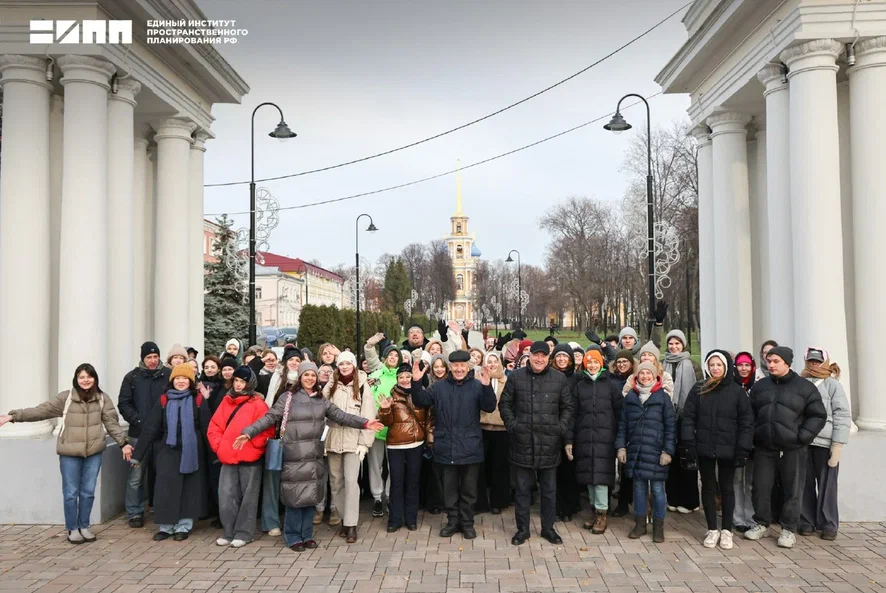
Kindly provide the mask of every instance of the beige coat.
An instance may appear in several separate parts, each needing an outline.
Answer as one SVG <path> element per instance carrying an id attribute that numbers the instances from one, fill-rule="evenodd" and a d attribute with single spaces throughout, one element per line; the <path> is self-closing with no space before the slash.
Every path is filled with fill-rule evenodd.
<path id="1" fill-rule="evenodd" d="M 339 382 L 333 394 L 332 389 L 334 380 L 330 380 L 323 390 L 323 395 L 344 412 L 371 420 L 376 418 L 377 412 L 374 398 L 365 373 L 361 369 L 358 373 L 358 378 L 361 400 L 357 402 L 353 396 L 353 384 L 345 385 Z M 325 452 L 342 453 L 355 453 L 359 444 L 371 449 L 375 439 L 375 432 L 371 430 L 362 430 L 343 426 L 331 421 L 327 422 L 329 429 L 325 443 Z"/>
<path id="2" fill-rule="evenodd" d="M 505 431 L 505 427 L 499 411 L 498 404 L 507 379 L 505 375 L 498 379 L 492 379 L 492 382 L 496 396 L 496 407 L 495 411 L 489 413 L 481 411 L 480 417 L 481 429 L 489 431 Z"/>
<path id="3" fill-rule="evenodd" d="M 121 448 L 127 443 L 126 433 L 120 426 L 117 412 L 112 401 L 107 394 L 102 393 L 103 405 L 97 398 L 85 403 L 75 390 L 71 396 L 71 402 L 65 417 L 64 426 L 57 439 L 57 454 L 74 457 L 88 457 L 101 452 L 105 449 L 105 429 Z M 62 417 L 67 399 L 70 391 L 63 391 L 54 398 L 35 407 L 9 411 L 14 422 L 30 422 Z"/>

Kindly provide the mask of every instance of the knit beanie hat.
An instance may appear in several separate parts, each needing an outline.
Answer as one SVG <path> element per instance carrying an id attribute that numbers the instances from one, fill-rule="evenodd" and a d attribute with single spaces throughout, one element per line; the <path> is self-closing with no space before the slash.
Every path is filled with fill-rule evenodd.
<path id="1" fill-rule="evenodd" d="M 343 363 L 349 363 L 356 367 L 357 362 L 355 356 L 352 352 L 346 351 L 339 354 L 336 360 L 336 366 L 340 365 Z"/>
<path id="2" fill-rule="evenodd" d="M 301 352 L 297 349 L 293 347 L 294 348 L 285 348 L 281 363 L 285 365 L 290 358 L 297 358 L 300 362 L 302 359 Z"/>
<path id="3" fill-rule="evenodd" d="M 584 353 L 585 350 L 581 347 L 579 343 L 572 341 L 567 343 L 573 351 L 574 352 L 579 351 L 583 353 Z"/>
<path id="4" fill-rule="evenodd" d="M 231 356 L 226 356 L 221 359 L 221 363 L 220 368 L 230 367 L 235 369 L 239 366 L 235 357 Z"/>
<path id="5" fill-rule="evenodd" d="M 318 372 L 318 368 L 316 364 L 309 360 L 306 360 L 299 365 L 297 373 L 298 373 L 298 376 L 302 376 L 305 372 L 313 371 L 316 375 Z"/>
<path id="6" fill-rule="evenodd" d="M 770 356 L 775 355 L 779 357 L 789 366 L 792 364 L 794 355 L 792 349 L 788 347 L 784 346 L 777 346 L 770 349 L 766 357 L 768 359 Z"/>
<path id="7" fill-rule="evenodd" d="M 651 340 L 642 346 L 640 350 L 637 355 L 638 361 L 643 353 L 651 353 L 657 361 L 660 356 L 660 351 Z"/>
<path id="8" fill-rule="evenodd" d="M 544 339 L 545 342 L 552 342 L 556 347 L 559 343 L 558 340 L 554 337 L 551 334 Z"/>
<path id="9" fill-rule="evenodd" d="M 751 355 L 745 352 L 741 352 L 743 353 L 738 354 L 735 360 L 736 365 L 744 363 L 753 365 L 754 361 Z"/>
<path id="10" fill-rule="evenodd" d="M 619 344 L 621 344 L 621 341 L 624 336 L 628 335 L 632 336 L 638 343 L 639 339 L 637 332 L 631 326 L 625 326 L 619 333 Z"/>
<path id="11" fill-rule="evenodd" d="M 404 363 L 404 364 L 399 365 L 398 369 L 397 370 L 397 375 L 399 375 L 405 373 L 412 374 L 412 367 L 409 365 Z"/>
<path id="12" fill-rule="evenodd" d="M 175 366 L 172 370 L 169 379 L 170 383 L 177 377 L 187 377 L 192 383 L 196 382 L 194 370 L 190 364 L 186 362 Z"/>
<path id="13" fill-rule="evenodd" d="M 600 352 L 596 350 L 589 350 L 584 356 L 583 361 L 583 365 L 586 370 L 588 365 L 591 360 L 596 360 L 603 367 L 603 358 Z"/>
<path id="14" fill-rule="evenodd" d="M 253 371 L 248 366 L 242 365 L 235 369 L 233 374 L 233 378 L 237 378 L 241 379 L 249 384 L 250 379 L 253 375 Z"/>
<path id="15" fill-rule="evenodd" d="M 241 347 L 240 341 L 236 338 L 232 338 L 227 341 L 225 345 L 225 349 L 227 350 L 227 347 L 231 345 L 235 345 L 238 349 L 238 353 L 240 351 Z"/>
<path id="16" fill-rule="evenodd" d="M 308 348 L 306 347 L 301 349 L 301 358 L 304 360 L 313 360 L 314 357 L 312 351 Z"/>
<path id="17" fill-rule="evenodd" d="M 669 332 L 666 336 L 664 341 L 665 347 L 671 338 L 677 338 L 682 344 L 685 350 L 687 342 L 685 335 L 682 331 L 678 329 L 674 329 Z"/>
<path id="18" fill-rule="evenodd" d="M 573 351 L 571 347 L 567 344 L 564 343 L 555 345 L 552 354 L 552 358 L 559 354 L 565 354 L 569 356 L 570 360 L 574 359 L 573 358 Z"/>
<path id="19" fill-rule="evenodd" d="M 639 375 L 640 371 L 644 370 L 648 370 L 652 373 L 653 377 L 657 377 L 657 370 L 654 364 L 648 362 L 644 362 L 637 366 L 636 372 L 637 382 L 639 385 Z"/>
<path id="20" fill-rule="evenodd" d="M 518 351 L 521 355 L 522 354 L 525 348 L 533 346 L 531 345 L 534 343 L 530 340 L 523 339 L 525 340 L 520 341 L 518 347 Z"/>
<path id="21" fill-rule="evenodd" d="M 168 361 L 174 356 L 180 355 L 186 359 L 188 358 L 187 352 L 183 346 L 179 343 L 175 343 L 169 351 L 166 360 Z"/>
<path id="22" fill-rule="evenodd" d="M 159 348 L 156 343 L 149 341 L 141 344 L 140 355 L 140 360 L 144 360 L 148 356 L 152 354 L 159 354 Z"/>
<path id="23" fill-rule="evenodd" d="M 615 360 L 618 360 L 623 358 L 630 361 L 634 361 L 634 357 L 633 352 L 629 349 L 622 349 L 617 352 Z"/>

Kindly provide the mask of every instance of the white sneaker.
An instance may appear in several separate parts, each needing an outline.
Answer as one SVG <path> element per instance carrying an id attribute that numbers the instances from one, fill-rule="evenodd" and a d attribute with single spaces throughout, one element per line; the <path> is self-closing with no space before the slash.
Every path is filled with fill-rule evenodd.
<path id="1" fill-rule="evenodd" d="M 746 539 L 754 541 L 760 540 L 768 535 L 768 527 L 759 524 L 754 526 L 744 533 L 744 538 Z"/>
<path id="2" fill-rule="evenodd" d="M 790 531 L 783 529 L 778 539 L 777 543 L 778 547 L 785 548 L 793 548 L 796 542 L 796 537 L 794 533 Z"/>
<path id="3" fill-rule="evenodd" d="M 81 544 L 85 542 L 84 538 L 81 534 L 79 530 L 68 531 L 68 536 L 67 538 L 70 543 L 75 544 Z"/>
<path id="4" fill-rule="evenodd" d="M 725 530 L 720 531 L 720 540 L 719 544 L 721 549 L 725 550 L 729 550 L 733 549 L 733 535 L 731 531 Z"/>
<path id="5" fill-rule="evenodd" d="M 717 530 L 708 530 L 702 545 L 706 548 L 715 548 L 719 542 L 720 536 L 720 532 Z"/>
<path id="6" fill-rule="evenodd" d="M 282 535 L 282 532 L 280 528 L 272 528 L 268 533 L 268 535 L 274 537 L 278 537 Z"/>
<path id="7" fill-rule="evenodd" d="M 685 514 L 690 514 L 694 511 L 692 510 L 682 506 L 678 506 L 676 509 L 678 513 Z"/>
<path id="8" fill-rule="evenodd" d="M 667 506 L 668 511 L 672 512 L 676 512 L 677 511 L 677 507 L 668 505 L 670 506 Z"/>
<path id="9" fill-rule="evenodd" d="M 93 542 L 96 540 L 96 536 L 87 528 L 82 528 L 79 530 L 85 542 Z"/>
<path id="10" fill-rule="evenodd" d="M 226 546 L 230 545 L 231 541 L 222 537 L 219 537 L 216 541 L 216 545 L 219 546 Z"/>
<path id="11" fill-rule="evenodd" d="M 243 540 L 235 539 L 230 543 L 231 547 L 236 548 L 240 548 L 246 545 L 249 543 Z"/>

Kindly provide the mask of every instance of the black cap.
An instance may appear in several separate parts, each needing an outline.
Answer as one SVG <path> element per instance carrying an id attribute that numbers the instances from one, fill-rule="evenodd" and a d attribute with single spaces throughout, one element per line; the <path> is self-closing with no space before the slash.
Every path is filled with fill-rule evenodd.
<path id="1" fill-rule="evenodd" d="M 794 356 L 793 351 L 789 347 L 783 346 L 777 346 L 770 349 L 766 356 L 768 361 L 769 356 L 775 355 L 781 358 L 786 364 L 790 366 L 792 364 Z"/>
<path id="2" fill-rule="evenodd" d="M 530 354 L 539 353 L 537 352 L 542 352 L 546 354 L 550 354 L 550 349 L 548 345 L 545 341 L 534 341 L 530 347 Z"/>
<path id="3" fill-rule="evenodd" d="M 141 360 L 144 360 L 148 355 L 155 354 L 160 355 L 159 349 L 156 343 L 148 341 L 141 345 Z"/>
<path id="4" fill-rule="evenodd" d="M 464 362 L 470 362 L 470 355 L 468 351 L 462 350 L 456 350 L 449 355 L 449 363 Z"/>

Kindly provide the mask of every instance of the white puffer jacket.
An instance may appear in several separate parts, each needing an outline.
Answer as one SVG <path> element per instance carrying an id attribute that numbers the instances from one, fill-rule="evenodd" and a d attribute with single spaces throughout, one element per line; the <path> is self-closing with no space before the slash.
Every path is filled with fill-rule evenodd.
<path id="1" fill-rule="evenodd" d="M 354 398 L 353 383 L 346 385 L 336 381 L 334 376 L 323 389 L 323 395 L 344 412 L 372 420 L 377 417 L 377 410 L 372 392 L 367 380 L 367 376 L 361 369 L 358 373 L 357 378 L 360 396 L 359 400 Z M 375 438 L 375 432 L 371 430 L 362 430 L 343 426 L 328 420 L 329 429 L 325 443 L 325 452 L 342 453 L 355 453 L 359 444 L 371 449 Z M 331 389 L 336 382 L 335 390 Z"/>

